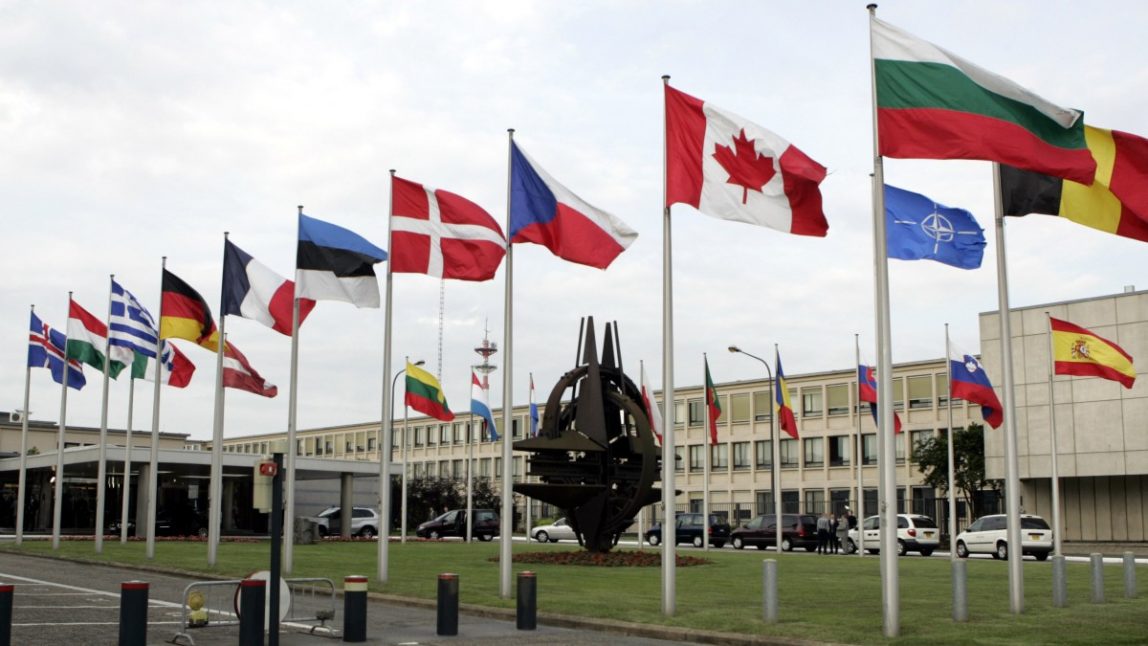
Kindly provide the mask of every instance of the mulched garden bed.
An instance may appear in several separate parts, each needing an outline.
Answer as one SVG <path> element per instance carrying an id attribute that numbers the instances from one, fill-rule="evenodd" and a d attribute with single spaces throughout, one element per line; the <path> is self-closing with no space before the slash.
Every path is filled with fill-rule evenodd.
<path id="1" fill-rule="evenodd" d="M 532 563 L 556 565 L 569 565 L 607 567 L 656 567 L 661 565 L 662 555 L 660 551 L 614 551 L 607 553 L 596 553 L 582 550 L 572 551 L 547 551 L 518 553 L 513 555 L 513 562 L 518 563 Z M 712 560 L 689 556 L 676 555 L 677 566 L 682 567 L 711 564 Z M 498 561 L 498 557 L 491 557 L 490 561 Z"/>

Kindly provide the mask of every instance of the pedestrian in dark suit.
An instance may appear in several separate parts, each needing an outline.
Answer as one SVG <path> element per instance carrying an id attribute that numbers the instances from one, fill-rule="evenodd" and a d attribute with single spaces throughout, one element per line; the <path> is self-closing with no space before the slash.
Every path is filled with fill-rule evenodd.
<path id="1" fill-rule="evenodd" d="M 829 535 L 831 524 L 828 512 L 823 512 L 817 521 L 817 541 L 818 545 L 817 550 L 817 554 L 829 554 Z"/>

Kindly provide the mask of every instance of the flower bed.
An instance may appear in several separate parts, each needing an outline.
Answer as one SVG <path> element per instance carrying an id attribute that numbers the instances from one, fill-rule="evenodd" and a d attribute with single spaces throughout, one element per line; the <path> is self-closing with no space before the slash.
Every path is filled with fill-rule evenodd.
<path id="1" fill-rule="evenodd" d="M 569 551 L 546 551 L 515 553 L 512 560 L 517 563 L 532 563 L 558 565 L 571 565 L 605 567 L 655 567 L 661 565 L 662 555 L 660 551 L 614 551 L 606 553 L 599 553 L 582 550 L 573 550 Z M 676 555 L 677 566 L 682 567 L 711 564 L 709 559 L 688 556 Z M 498 561 L 498 557 L 491 557 L 489 561 Z"/>

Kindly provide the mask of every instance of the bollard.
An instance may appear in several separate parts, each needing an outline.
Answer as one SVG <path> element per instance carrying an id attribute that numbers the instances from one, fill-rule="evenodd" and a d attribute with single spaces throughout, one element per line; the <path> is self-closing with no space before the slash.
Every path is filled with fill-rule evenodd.
<path id="1" fill-rule="evenodd" d="M 952 582 L 953 606 L 953 614 L 952 618 L 954 622 L 968 622 L 967 575 L 967 561 L 963 560 L 951 560 Z"/>
<path id="2" fill-rule="evenodd" d="M 776 559 L 765 559 L 763 562 L 763 621 L 767 623 L 776 623 L 778 620 L 778 598 L 777 563 Z"/>
<path id="3" fill-rule="evenodd" d="M 351 575 L 344 578 L 343 642 L 366 642 L 367 599 L 368 581 L 367 576 L 359 576 Z"/>
<path id="4" fill-rule="evenodd" d="M 437 636 L 454 636 L 458 634 L 459 584 L 458 575 L 453 573 L 441 573 L 438 578 L 437 603 Z"/>
<path id="5" fill-rule="evenodd" d="M 130 581 L 121 583 L 120 617 L 119 626 L 119 646 L 146 646 L 148 598 L 149 583 L 140 581 Z"/>
<path id="6" fill-rule="evenodd" d="M 1123 556 L 1124 578 L 1124 594 L 1125 598 L 1137 598 L 1136 572 L 1136 567 L 1135 554 L 1129 551 L 1125 551 Z"/>
<path id="7" fill-rule="evenodd" d="M 517 603 L 516 626 L 518 630 L 535 630 L 537 625 L 536 576 L 533 571 L 523 571 L 518 574 L 517 585 Z"/>
<path id="8" fill-rule="evenodd" d="M 240 603 L 239 646 L 263 646 L 265 626 L 266 581 L 261 579 L 245 579 L 240 582 Z"/>
<path id="9" fill-rule="evenodd" d="M 1091 563 L 1091 588 L 1092 586 L 1091 599 L 1092 603 L 1104 603 L 1105 599 L 1104 588 L 1103 556 L 1097 552 L 1090 555 Z"/>
<path id="10" fill-rule="evenodd" d="M 14 589 L 14 585 L 10 584 L 0 584 L 0 646 L 11 646 L 11 631 Z"/>
<path id="11" fill-rule="evenodd" d="M 1066 557 L 1062 555 L 1054 555 L 1052 558 L 1052 585 L 1053 607 L 1061 608 L 1068 606 L 1067 591 Z"/>

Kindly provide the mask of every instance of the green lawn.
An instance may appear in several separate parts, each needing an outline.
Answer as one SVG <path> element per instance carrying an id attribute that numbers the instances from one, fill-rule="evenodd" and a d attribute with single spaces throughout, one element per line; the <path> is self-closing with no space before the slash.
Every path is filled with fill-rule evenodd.
<path id="1" fill-rule="evenodd" d="M 538 572 L 538 611 L 739 633 L 762 634 L 845 643 L 884 643 L 878 557 L 782 554 L 779 560 L 780 624 L 766 625 L 761 620 L 761 559 L 774 557 L 772 551 L 735 552 L 728 548 L 711 552 L 712 565 L 678 568 L 676 614 L 666 618 L 662 613 L 660 568 L 598 568 L 546 565 L 514 566 L 515 572 L 528 569 Z M 1106 604 L 1091 605 L 1089 564 L 1068 563 L 1069 608 L 1051 607 L 1051 563 L 1024 562 L 1026 611 L 1017 617 L 1009 613 L 1006 563 L 972 558 L 968 563 L 970 622 L 956 625 L 951 620 L 950 564 L 947 558 L 913 556 L 900 560 L 901 644 L 1039 644 L 1148 643 L 1148 568 L 1140 567 L 1140 597 L 1125 600 L 1121 565 L 1105 567 Z M 514 608 L 514 601 L 499 598 L 499 574 L 498 543 L 420 542 L 390 545 L 390 581 L 384 586 L 375 581 L 377 544 L 329 542 L 295 547 L 295 576 L 324 576 L 340 582 L 346 574 L 363 574 L 371 578 L 371 589 L 397 595 L 434 599 L 438 573 L 458 572 L 462 603 Z M 217 567 L 207 568 L 205 542 L 157 542 L 154 565 L 238 577 L 268 567 L 268 543 L 222 543 Z M 146 564 L 143 542 L 106 541 L 104 555 L 95 556 L 91 542 L 65 541 L 58 552 L 61 557 L 127 565 Z M 515 552 L 578 549 L 572 545 L 514 544 Z M 27 541 L 18 552 L 52 554 L 47 541 Z"/>

